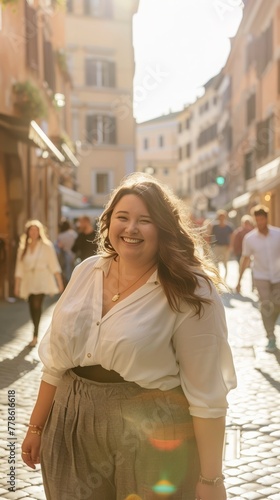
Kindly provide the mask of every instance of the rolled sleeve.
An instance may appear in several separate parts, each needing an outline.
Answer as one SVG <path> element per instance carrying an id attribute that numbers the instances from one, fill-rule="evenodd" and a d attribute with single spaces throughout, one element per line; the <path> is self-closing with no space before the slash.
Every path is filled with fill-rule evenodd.
<path id="1" fill-rule="evenodd" d="M 227 400 L 227 393 L 236 386 L 236 379 L 231 350 L 227 340 L 227 328 L 223 306 L 218 296 L 214 293 L 211 304 L 203 304 L 204 312 L 200 318 L 196 315 L 187 318 L 181 323 L 174 336 L 173 341 L 180 373 L 180 377 L 182 388 L 189 402 L 191 415 L 204 418 L 216 418 L 226 415 L 228 405 Z"/>
<path id="2" fill-rule="evenodd" d="M 62 336 L 55 335 L 52 329 L 52 324 L 51 324 L 40 343 L 38 351 L 40 359 L 43 364 L 42 373 L 42 380 L 51 384 L 57 386 L 62 376 L 68 369 L 73 367 L 73 363 L 71 359 L 69 348 L 69 341 L 67 344 L 67 339 Z"/>

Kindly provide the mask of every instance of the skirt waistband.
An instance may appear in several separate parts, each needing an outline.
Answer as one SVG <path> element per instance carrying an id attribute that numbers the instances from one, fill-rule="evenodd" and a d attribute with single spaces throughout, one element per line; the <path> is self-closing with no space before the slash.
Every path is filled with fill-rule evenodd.
<path id="1" fill-rule="evenodd" d="M 83 366 L 85 367 L 78 366 L 71 369 L 75 374 L 83 378 L 97 382 L 104 383 L 119 383 L 126 382 L 121 375 L 113 370 L 108 370 L 104 368 L 100 365 L 93 365 L 89 366 Z"/>

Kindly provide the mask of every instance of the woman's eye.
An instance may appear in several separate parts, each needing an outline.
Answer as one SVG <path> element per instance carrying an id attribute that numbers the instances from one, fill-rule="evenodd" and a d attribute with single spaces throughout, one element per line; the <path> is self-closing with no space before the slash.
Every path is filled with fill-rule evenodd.
<path id="1" fill-rule="evenodd" d="M 124 216 L 118 216 L 117 218 L 120 220 L 126 220 L 128 219 Z"/>

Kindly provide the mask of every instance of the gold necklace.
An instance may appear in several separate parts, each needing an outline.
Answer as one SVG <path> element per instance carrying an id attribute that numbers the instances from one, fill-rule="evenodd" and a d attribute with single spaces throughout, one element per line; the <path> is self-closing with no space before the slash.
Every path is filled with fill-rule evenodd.
<path id="1" fill-rule="evenodd" d="M 127 291 L 128 290 L 133 286 L 146 274 L 153 268 L 155 264 L 154 264 L 146 271 L 133 283 L 131 285 L 121 292 L 119 290 L 119 259 L 118 261 L 118 289 L 117 293 L 113 296 L 111 300 L 114 302 L 118 301 L 120 297 L 120 295 Z"/>

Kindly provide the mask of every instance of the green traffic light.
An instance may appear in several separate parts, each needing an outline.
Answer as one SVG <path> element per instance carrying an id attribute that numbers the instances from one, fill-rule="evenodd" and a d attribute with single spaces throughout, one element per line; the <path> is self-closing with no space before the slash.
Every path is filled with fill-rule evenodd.
<path id="1" fill-rule="evenodd" d="M 216 180 L 217 185 L 222 186 L 225 184 L 225 178 L 222 176 L 218 176 L 217 175 Z"/>

